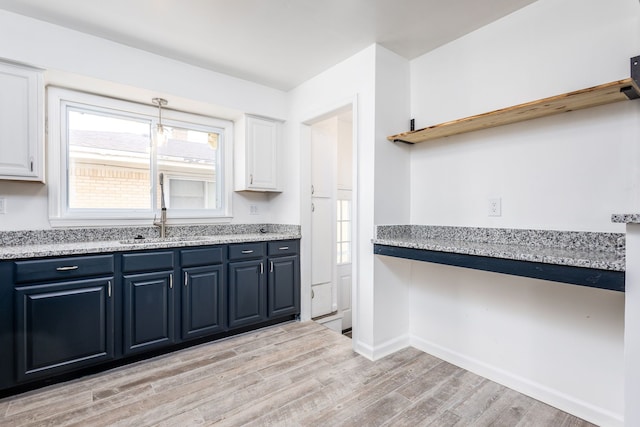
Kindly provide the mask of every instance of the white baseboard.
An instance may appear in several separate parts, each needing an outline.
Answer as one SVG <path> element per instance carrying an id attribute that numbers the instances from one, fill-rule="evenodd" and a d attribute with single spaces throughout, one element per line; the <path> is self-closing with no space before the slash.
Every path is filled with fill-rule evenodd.
<path id="1" fill-rule="evenodd" d="M 354 350 L 358 353 L 371 360 L 377 360 L 410 346 L 410 339 L 409 335 L 405 335 L 392 339 L 374 347 L 357 341 L 354 346 Z"/>
<path id="2" fill-rule="evenodd" d="M 623 414 L 618 414 L 596 406 L 507 371 L 443 347 L 415 336 L 410 336 L 409 342 L 411 346 L 467 370 L 475 373 L 519 392 L 600 426 L 624 427 Z"/>

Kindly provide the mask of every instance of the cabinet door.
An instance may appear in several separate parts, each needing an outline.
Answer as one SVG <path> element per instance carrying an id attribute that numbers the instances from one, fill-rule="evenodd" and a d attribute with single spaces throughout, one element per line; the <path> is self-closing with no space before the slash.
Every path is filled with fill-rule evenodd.
<path id="1" fill-rule="evenodd" d="M 102 278 L 52 284 L 35 285 L 16 288 L 16 338 L 17 374 L 18 382 L 43 377 L 68 371 L 114 358 L 114 326 L 113 277 Z"/>
<path id="2" fill-rule="evenodd" d="M 173 273 L 165 271 L 124 276 L 124 350 L 125 354 L 135 353 L 165 346 L 174 342 L 174 304 Z"/>
<path id="3" fill-rule="evenodd" d="M 44 88 L 42 74 L 40 70 L 19 66 L 14 64 L 0 63 L 0 129 L 0 179 L 43 181 L 44 128 Z"/>
<path id="4" fill-rule="evenodd" d="M 247 164 L 247 186 L 249 189 L 278 191 L 278 143 L 279 133 L 278 131 L 279 123 L 274 121 L 261 118 L 248 116 L 247 119 Z"/>
<path id="5" fill-rule="evenodd" d="M 225 331 L 225 308 L 226 304 L 224 288 L 223 265 L 189 268 L 183 269 L 182 304 L 182 339 L 194 338 Z"/>
<path id="6" fill-rule="evenodd" d="M 229 285 L 229 327 L 234 328 L 260 322 L 266 319 L 266 294 L 264 274 L 264 264 L 262 260 L 252 260 L 250 261 L 234 262 L 229 264 L 228 287 Z"/>
<path id="7" fill-rule="evenodd" d="M 299 258 L 297 255 L 269 259 L 268 298 L 268 316 L 271 318 L 299 313 L 299 295 L 300 283 Z"/>

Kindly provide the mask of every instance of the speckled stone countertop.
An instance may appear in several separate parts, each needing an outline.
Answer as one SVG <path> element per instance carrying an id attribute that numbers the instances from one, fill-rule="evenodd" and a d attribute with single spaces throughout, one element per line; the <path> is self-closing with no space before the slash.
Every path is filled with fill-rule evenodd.
<path id="1" fill-rule="evenodd" d="M 411 225 L 376 226 L 376 236 L 373 240 L 373 244 L 490 257 L 616 271 L 625 271 L 625 235 L 621 233 L 575 232 L 544 230 L 532 230 Z"/>
<path id="2" fill-rule="evenodd" d="M 219 244 L 283 240 L 300 238 L 300 225 L 252 224 L 250 225 L 212 225 L 190 226 L 168 226 L 167 237 L 163 239 L 158 237 L 158 228 L 152 227 L 77 228 L 69 229 L 15 231 L 0 232 L 0 260 L 101 253 Z"/>
<path id="3" fill-rule="evenodd" d="M 633 223 L 640 223 L 640 214 L 613 214 L 610 220 L 614 223 L 626 223 L 624 224 Z"/>

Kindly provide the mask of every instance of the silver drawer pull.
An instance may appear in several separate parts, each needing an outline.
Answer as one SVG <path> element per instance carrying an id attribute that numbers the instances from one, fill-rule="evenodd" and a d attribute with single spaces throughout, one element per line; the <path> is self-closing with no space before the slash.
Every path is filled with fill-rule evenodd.
<path id="1" fill-rule="evenodd" d="M 279 247 L 279 250 L 289 250 L 289 247 L 287 246 L 283 246 L 285 247 Z"/>
<path id="2" fill-rule="evenodd" d="M 76 270 L 80 267 L 78 266 L 65 266 L 61 267 L 57 267 L 56 270 L 59 271 L 67 271 Z"/>
<path id="3" fill-rule="evenodd" d="M 242 250 L 241 253 L 244 254 L 250 254 L 254 252 L 254 250 Z"/>

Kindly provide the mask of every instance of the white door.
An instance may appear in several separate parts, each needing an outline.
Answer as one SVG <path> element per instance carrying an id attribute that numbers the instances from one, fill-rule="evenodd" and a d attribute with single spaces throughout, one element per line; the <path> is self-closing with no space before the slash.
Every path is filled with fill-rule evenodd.
<path id="1" fill-rule="evenodd" d="M 352 287 L 352 240 L 353 219 L 352 214 L 353 164 L 352 111 L 348 110 L 311 125 L 311 201 L 312 205 L 311 230 L 311 277 L 312 293 L 311 310 L 312 318 L 334 313 L 340 318 L 342 331 L 352 327 L 352 303 L 351 299 Z"/>
<path id="2" fill-rule="evenodd" d="M 333 266 L 334 264 L 332 215 L 333 209 L 332 199 L 328 198 L 320 198 L 312 197 L 312 266 L 311 270 L 312 274 L 312 306 L 311 314 L 313 319 L 333 312 Z"/>
<path id="3" fill-rule="evenodd" d="M 311 130 L 311 201 L 312 205 L 311 222 L 311 280 L 312 290 L 311 313 L 312 318 L 329 314 L 337 310 L 337 301 L 335 279 L 335 206 L 334 208 L 336 181 L 336 119 L 329 119 L 312 125 Z"/>
<path id="4" fill-rule="evenodd" d="M 353 185 L 353 136 L 352 111 L 349 110 L 337 116 L 337 189 L 336 212 L 336 247 L 338 310 L 342 315 L 342 331 L 352 328 L 352 284 L 353 220 L 353 205 L 352 201 Z"/>
<path id="5" fill-rule="evenodd" d="M 338 309 L 342 314 L 342 330 L 346 330 L 352 327 L 352 309 L 351 305 L 352 283 L 352 227 L 353 223 L 352 218 L 352 213 L 351 190 L 338 190 L 337 211 L 337 233 L 336 240 L 337 262 Z"/>

